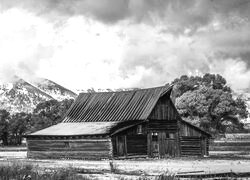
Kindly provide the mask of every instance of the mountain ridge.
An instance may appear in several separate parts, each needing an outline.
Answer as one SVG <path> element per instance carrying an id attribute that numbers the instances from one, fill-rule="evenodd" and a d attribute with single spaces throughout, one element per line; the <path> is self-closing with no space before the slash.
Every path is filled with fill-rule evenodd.
<path id="1" fill-rule="evenodd" d="M 56 100 L 60 101 L 66 99 L 76 99 L 77 94 L 70 90 L 50 80 L 41 78 L 39 79 L 39 83 L 34 81 L 30 82 L 23 79 L 19 77 L 15 76 L 15 77 L 12 81 L 3 83 L 0 84 L 0 109 L 4 109 L 12 114 L 16 113 L 21 112 L 31 113 L 39 103 L 44 102 L 50 100 Z"/>

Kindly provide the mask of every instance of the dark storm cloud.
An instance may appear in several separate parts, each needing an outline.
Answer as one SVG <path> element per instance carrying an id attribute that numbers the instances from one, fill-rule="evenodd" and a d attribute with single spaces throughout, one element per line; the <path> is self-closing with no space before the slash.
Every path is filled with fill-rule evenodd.
<path id="1" fill-rule="evenodd" d="M 226 28 L 219 30 L 221 31 L 216 31 L 212 33 L 211 32 L 207 32 L 203 34 L 199 34 L 195 35 L 195 41 L 200 41 L 202 46 L 202 43 L 207 44 L 209 44 L 213 51 L 216 55 L 217 57 L 225 59 L 233 58 L 234 59 L 238 58 L 243 61 L 247 64 L 248 68 L 250 68 L 250 33 L 249 28 L 250 30 L 250 25 L 249 23 L 245 23 L 240 26 L 230 28 Z"/>
<path id="2" fill-rule="evenodd" d="M 83 15 L 92 17 L 105 23 L 114 23 L 118 21 L 127 17 L 128 15 L 128 1 L 124 0 L 101 0 L 103 1 L 95 0 L 40 0 L 21 0 L 23 1 L 15 0 L 2 0 L 1 5 L 2 3 L 2 9 L 7 9 L 15 7 L 20 7 L 28 10 L 37 14 L 37 15 L 41 15 L 48 16 L 48 18 L 52 18 L 63 16 L 67 17 L 77 15 Z"/>
<path id="3" fill-rule="evenodd" d="M 120 68 L 125 75 L 130 71 L 136 71 L 136 68 L 143 67 L 148 74 L 142 77 L 141 81 L 143 85 L 158 81 L 156 77 L 160 77 L 163 84 L 168 76 L 175 77 L 192 72 L 196 69 L 203 73 L 211 72 L 211 65 L 217 66 L 217 59 L 222 59 L 222 63 L 242 62 L 243 60 L 249 70 L 250 68 L 250 0 L 0 0 L 0 12 L 13 8 L 22 8 L 53 21 L 62 18 L 67 18 L 80 15 L 94 19 L 108 25 L 118 24 L 122 20 L 128 20 L 127 26 L 135 25 L 134 34 L 130 34 L 125 31 L 124 36 L 133 41 L 135 45 L 130 44 L 124 50 L 124 58 Z M 164 37 L 170 35 L 174 36 L 173 40 L 168 40 L 161 42 L 154 42 L 155 34 L 151 36 L 138 28 L 141 24 L 146 25 L 149 29 L 151 28 L 159 30 L 157 35 Z M 188 38 L 187 42 L 182 42 L 181 38 Z M 211 61 L 205 57 L 212 54 L 209 58 L 213 58 Z M 193 45 L 189 43 L 189 37 L 193 41 Z M 137 38 L 141 34 L 142 38 Z"/>
<path id="4" fill-rule="evenodd" d="M 134 20 L 137 22 L 154 22 L 156 19 L 168 23 L 169 27 L 177 31 L 182 31 L 184 27 L 193 29 L 207 24 L 217 17 L 227 18 L 231 15 L 238 16 L 243 16 L 249 18 L 249 10 L 250 4 L 248 0 L 222 0 L 218 1 L 208 0 L 139 0 L 68 0 L 40 0 L 42 1 L 34 0 L 1 0 L 2 8 L 7 9 L 13 7 L 20 7 L 25 8 L 40 14 L 48 14 L 57 12 L 59 16 L 64 15 L 68 16 L 73 15 L 86 15 L 107 23 L 116 23 L 117 21 L 129 18 Z"/>

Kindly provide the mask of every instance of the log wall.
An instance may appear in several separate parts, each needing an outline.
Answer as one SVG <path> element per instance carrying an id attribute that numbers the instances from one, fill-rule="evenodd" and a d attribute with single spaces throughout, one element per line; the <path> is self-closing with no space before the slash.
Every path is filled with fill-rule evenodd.
<path id="1" fill-rule="evenodd" d="M 195 128 L 183 122 L 179 122 L 180 132 L 179 130 L 180 138 L 180 148 L 181 156 L 200 156 L 209 155 L 209 138 L 200 131 L 199 131 Z"/>
<path id="2" fill-rule="evenodd" d="M 180 139 L 180 148 L 181 156 L 200 156 L 204 155 L 201 153 L 203 152 L 202 149 L 202 142 L 200 137 L 194 136 L 181 136 Z"/>
<path id="3" fill-rule="evenodd" d="M 27 138 L 28 156 L 28 158 L 51 159 L 65 158 L 76 159 L 102 159 L 111 158 L 112 156 L 112 145 L 111 140 L 110 138 L 92 139 L 84 139 L 72 140 L 68 139 L 64 140 L 55 140 L 31 139 Z"/>

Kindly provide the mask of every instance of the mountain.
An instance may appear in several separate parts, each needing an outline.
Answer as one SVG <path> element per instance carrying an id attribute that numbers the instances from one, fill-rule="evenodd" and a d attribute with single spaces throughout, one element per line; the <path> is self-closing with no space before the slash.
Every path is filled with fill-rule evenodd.
<path id="1" fill-rule="evenodd" d="M 59 101 L 66 99 L 76 98 L 77 94 L 70 90 L 52 81 L 47 79 L 39 78 L 40 79 L 35 79 L 37 80 L 31 83 L 40 89 L 47 94 L 49 94 L 51 96 L 55 99 Z"/>
<path id="2" fill-rule="evenodd" d="M 73 98 L 73 99 L 78 95 L 73 92 L 57 84 L 52 81 L 45 79 L 41 79 L 40 78 L 38 82 L 29 82 L 19 77 L 15 77 L 13 81 L 6 83 L 4 83 L 0 84 L 0 109 L 5 109 L 11 113 L 11 114 L 19 112 L 28 112 L 26 113 L 32 112 L 36 105 L 42 102 L 49 100 L 55 99 L 60 101 L 60 100 Z"/>

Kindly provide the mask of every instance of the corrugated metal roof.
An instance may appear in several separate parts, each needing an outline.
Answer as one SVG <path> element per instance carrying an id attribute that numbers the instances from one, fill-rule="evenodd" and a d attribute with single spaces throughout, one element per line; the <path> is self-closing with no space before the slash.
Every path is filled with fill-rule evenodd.
<path id="1" fill-rule="evenodd" d="M 112 92 L 85 93 L 81 93 L 75 101 L 65 116 L 63 123 L 70 122 L 99 122 L 106 121 L 104 122 L 113 121 L 117 121 L 140 120 L 146 120 L 154 107 L 159 98 L 164 94 L 171 91 L 172 86 L 163 86 L 160 87 L 130 91 Z"/>
<path id="2" fill-rule="evenodd" d="M 100 135 L 109 134 L 111 129 L 112 128 L 117 125 L 117 122 L 87 122 L 83 123 L 61 123 L 51 126 L 47 128 L 33 133 L 28 135 L 29 136 L 44 136 L 42 135 L 51 136 L 59 136 L 86 135 Z"/>

